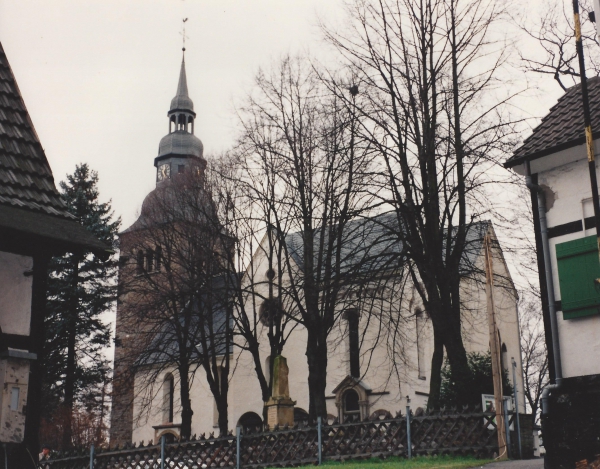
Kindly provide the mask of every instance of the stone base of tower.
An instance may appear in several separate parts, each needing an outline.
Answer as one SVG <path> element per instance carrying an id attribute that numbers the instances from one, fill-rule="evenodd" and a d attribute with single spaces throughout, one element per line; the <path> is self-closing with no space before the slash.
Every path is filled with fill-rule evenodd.
<path id="1" fill-rule="evenodd" d="M 123 377 L 122 381 L 115 377 L 113 385 L 113 390 L 111 412 L 111 420 L 109 436 L 109 444 L 111 448 L 123 445 L 127 443 L 132 443 L 133 427 L 133 400 L 134 394 L 132 381 Z"/>

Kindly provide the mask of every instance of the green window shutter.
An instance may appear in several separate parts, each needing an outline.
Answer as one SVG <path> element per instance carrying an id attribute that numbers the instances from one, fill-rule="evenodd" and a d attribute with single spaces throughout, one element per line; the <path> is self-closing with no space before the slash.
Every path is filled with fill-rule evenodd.
<path id="1" fill-rule="evenodd" d="M 570 319 L 598 314 L 600 314 L 600 285 L 594 281 L 600 278 L 600 265 L 596 235 L 583 238 L 555 245 L 558 266 L 562 308 L 564 319 Z"/>

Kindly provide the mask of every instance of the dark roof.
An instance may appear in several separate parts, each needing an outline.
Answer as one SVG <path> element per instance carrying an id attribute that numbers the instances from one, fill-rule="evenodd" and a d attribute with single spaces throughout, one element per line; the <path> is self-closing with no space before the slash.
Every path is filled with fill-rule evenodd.
<path id="1" fill-rule="evenodd" d="M 184 325 L 185 317 L 182 313 L 178 318 L 172 318 L 159 324 L 160 331 L 153 337 L 150 344 L 138 357 L 135 364 L 139 366 L 151 365 L 163 363 L 173 363 L 179 355 L 179 344 L 177 331 Z M 210 290 L 212 309 L 212 326 L 214 342 L 208 344 L 218 356 L 224 354 L 226 349 L 226 312 L 224 303 L 233 299 L 230 283 L 226 282 L 227 276 L 221 275 L 213 278 Z M 190 321 L 187 329 L 191 340 L 200 341 L 202 331 L 199 314 L 203 314 L 205 319 L 205 329 L 207 336 L 207 340 L 210 340 L 210 330 L 206 323 L 208 313 L 200 311 L 198 304 L 194 304 Z M 202 344 L 196 343 L 194 349 L 188 350 L 190 359 L 195 360 L 200 359 L 203 352 Z M 237 284 L 242 276 L 237 275 L 229 275 L 229 281 Z M 229 329 L 233 329 L 233 319 L 229 316 Z M 230 340 L 228 345 L 229 353 L 231 353 L 233 345 Z M 179 327 L 175 327 L 179 321 Z"/>
<path id="2" fill-rule="evenodd" d="M 552 153 L 585 143 L 585 138 L 583 108 L 580 84 L 570 87 L 566 92 L 550 110 L 533 132 L 504 164 L 509 168 L 521 163 L 526 160 L 530 160 L 542 157 Z M 592 125 L 595 138 L 600 135 L 600 76 L 587 79 Z"/>
<path id="3" fill-rule="evenodd" d="M 396 213 L 392 211 L 374 216 L 357 219 L 346 224 L 342 238 L 342 243 L 340 269 L 342 275 L 354 276 L 363 273 L 381 272 L 403 264 L 403 246 L 400 240 L 399 225 Z M 475 264 L 483 246 L 484 237 L 491 225 L 491 221 L 486 220 L 473 223 L 468 227 L 461 265 L 462 274 L 466 274 L 473 271 Z M 302 233 L 298 232 L 287 235 L 286 240 L 289 254 L 300 269 L 304 269 Z M 315 263 L 317 262 L 318 251 L 317 247 L 320 240 L 320 231 L 315 234 Z"/>
<path id="4" fill-rule="evenodd" d="M 33 236 L 49 237 L 60 244 L 71 246 L 77 245 L 100 252 L 110 249 L 100 242 L 79 224 L 74 216 L 69 213 L 56 188 L 52 172 L 21 95 L 3 48 L 0 42 L 0 210 L 0 227 L 24 232 Z"/>

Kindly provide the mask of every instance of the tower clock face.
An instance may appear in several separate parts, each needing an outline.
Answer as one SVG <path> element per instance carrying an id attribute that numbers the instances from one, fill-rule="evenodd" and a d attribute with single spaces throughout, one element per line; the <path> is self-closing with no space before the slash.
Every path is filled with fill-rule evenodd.
<path id="1" fill-rule="evenodd" d="M 161 165 L 158 168 L 158 180 L 161 181 L 170 178 L 170 164 L 166 163 Z"/>

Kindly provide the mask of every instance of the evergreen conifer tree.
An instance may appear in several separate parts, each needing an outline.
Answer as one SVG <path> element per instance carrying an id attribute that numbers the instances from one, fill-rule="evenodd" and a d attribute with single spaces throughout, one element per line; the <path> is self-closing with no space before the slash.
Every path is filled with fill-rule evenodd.
<path id="1" fill-rule="evenodd" d="M 110 325 L 101 316 L 112 308 L 116 299 L 117 254 L 103 260 L 89 253 L 78 252 L 55 258 L 50 262 L 47 308 L 45 323 L 43 414 L 42 439 L 53 439 L 45 443 L 64 448 L 73 445 L 73 415 L 76 408 L 88 413 L 97 414 L 97 425 L 102 425 L 105 389 L 109 373 L 109 365 L 105 352 L 110 342 Z M 81 224 L 98 238 L 116 251 L 118 230 L 121 222 L 119 218 L 115 220 L 110 203 L 99 203 L 98 175 L 85 164 L 80 164 L 60 185 L 61 195 L 69 210 Z"/>

